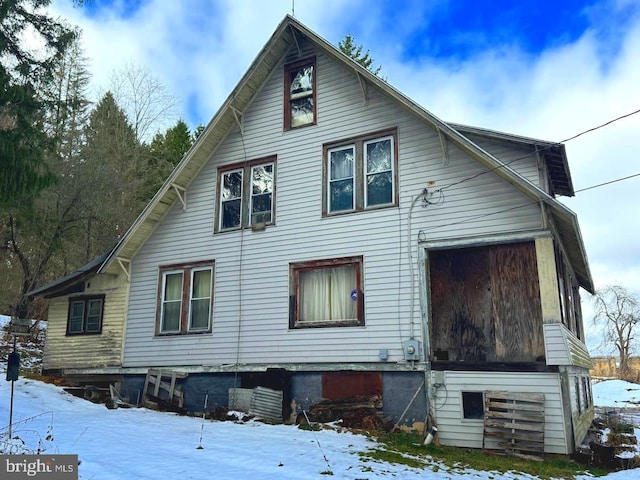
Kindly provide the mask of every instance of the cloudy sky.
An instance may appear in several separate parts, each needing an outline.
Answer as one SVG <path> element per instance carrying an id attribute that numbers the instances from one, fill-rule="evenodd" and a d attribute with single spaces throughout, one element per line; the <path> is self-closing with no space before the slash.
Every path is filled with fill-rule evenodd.
<path id="1" fill-rule="evenodd" d="M 348 33 L 368 49 L 388 81 L 443 120 L 495 129 L 557 142 L 640 109 L 640 4 L 635 0 L 315 0 L 295 0 L 295 17 L 334 45 Z M 71 0 L 54 0 L 53 11 L 83 29 L 83 45 L 90 62 L 95 93 L 107 89 L 111 72 L 131 62 L 145 67 L 162 80 L 181 103 L 181 115 L 191 127 L 208 122 L 285 15 L 292 13 L 293 0 L 181 0 L 94 0 L 83 7 L 74 7 Z M 563 202 L 578 214 L 596 288 L 615 283 L 640 292 L 640 218 L 638 206 L 640 176 L 580 192 L 592 186 L 640 173 L 640 114 L 635 114 L 566 143 L 576 196 Z"/>

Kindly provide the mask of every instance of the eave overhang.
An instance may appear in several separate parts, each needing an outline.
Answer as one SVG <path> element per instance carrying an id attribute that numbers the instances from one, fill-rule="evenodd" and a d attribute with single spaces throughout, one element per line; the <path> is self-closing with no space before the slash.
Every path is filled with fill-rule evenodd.
<path id="1" fill-rule="evenodd" d="M 67 275 L 45 285 L 28 292 L 25 296 L 41 296 L 45 298 L 51 298 L 79 292 L 84 290 L 82 288 L 78 289 L 79 286 L 89 279 L 96 275 L 100 267 L 106 259 L 109 254 L 105 254 L 88 263 L 77 270 Z"/>

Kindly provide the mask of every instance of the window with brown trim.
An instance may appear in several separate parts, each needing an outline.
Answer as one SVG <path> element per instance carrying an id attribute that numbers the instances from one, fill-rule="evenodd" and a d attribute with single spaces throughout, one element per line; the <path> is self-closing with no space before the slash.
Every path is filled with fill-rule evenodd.
<path id="1" fill-rule="evenodd" d="M 170 334 L 199 333 L 211 331 L 211 322 L 213 301 L 214 261 L 207 261 L 190 264 L 173 265 L 161 267 L 159 272 L 156 329 L 156 333 L 161 335 Z"/>
<path id="2" fill-rule="evenodd" d="M 347 257 L 341 258 L 309 261 L 290 264 L 290 328 L 346 326 L 357 326 L 364 325 L 364 302 L 362 272 L 363 257 Z"/>
<path id="3" fill-rule="evenodd" d="M 76 297 L 69 298 L 69 302 L 67 326 L 67 335 L 95 334 L 100 334 L 102 329 L 104 302 L 104 295 L 98 296 Z"/>
<path id="4" fill-rule="evenodd" d="M 339 214 L 398 205 L 397 170 L 397 135 L 396 128 L 323 145 L 323 216 Z"/>
<path id="5" fill-rule="evenodd" d="M 215 232 L 221 232 L 259 225 L 267 225 L 275 223 L 275 189 L 276 157 L 275 156 L 223 167 L 218 170 L 217 191 L 217 208 Z"/>
<path id="6" fill-rule="evenodd" d="M 316 124 L 316 80 L 315 57 L 290 64 L 285 65 L 284 106 L 284 129 L 286 130 Z"/>

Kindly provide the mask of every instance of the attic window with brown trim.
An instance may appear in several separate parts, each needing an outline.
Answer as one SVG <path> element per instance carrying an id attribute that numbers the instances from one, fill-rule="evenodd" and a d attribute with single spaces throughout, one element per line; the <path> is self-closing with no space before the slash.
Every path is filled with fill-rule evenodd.
<path id="1" fill-rule="evenodd" d="M 287 130 L 309 125 L 316 124 L 316 82 L 315 57 L 294 63 L 285 65 L 284 108 L 284 129 Z"/>

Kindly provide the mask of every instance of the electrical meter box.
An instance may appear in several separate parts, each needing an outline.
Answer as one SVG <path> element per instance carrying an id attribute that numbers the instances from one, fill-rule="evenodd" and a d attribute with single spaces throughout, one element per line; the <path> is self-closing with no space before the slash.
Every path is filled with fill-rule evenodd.
<path id="1" fill-rule="evenodd" d="M 420 361 L 420 341 L 412 339 L 410 340 L 406 340 L 403 344 L 404 358 L 408 361 Z"/>

